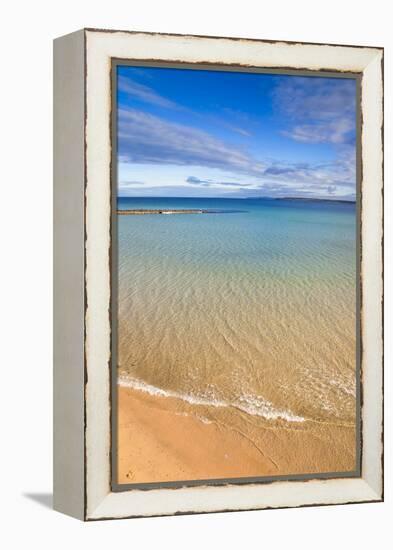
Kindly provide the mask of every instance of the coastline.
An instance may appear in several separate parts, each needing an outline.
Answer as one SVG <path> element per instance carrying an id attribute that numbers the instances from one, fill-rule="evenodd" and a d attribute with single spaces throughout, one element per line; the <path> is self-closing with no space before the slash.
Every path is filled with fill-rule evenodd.
<path id="1" fill-rule="evenodd" d="M 198 415 L 197 407 L 185 406 L 177 398 L 152 395 L 142 391 L 118 385 L 118 484 L 229 478 L 287 475 L 335 472 L 349 472 L 355 469 L 355 435 L 354 427 L 308 422 L 294 424 L 260 423 L 250 433 L 217 421 L 211 422 Z"/>

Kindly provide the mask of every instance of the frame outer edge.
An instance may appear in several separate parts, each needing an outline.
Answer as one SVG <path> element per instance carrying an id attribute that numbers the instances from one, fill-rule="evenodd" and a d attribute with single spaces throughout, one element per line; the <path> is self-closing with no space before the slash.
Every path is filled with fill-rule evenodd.
<path id="1" fill-rule="evenodd" d="M 363 152 L 362 197 L 365 208 L 362 218 L 362 266 L 361 270 L 363 282 L 362 295 L 362 309 L 365 315 L 362 320 L 363 348 L 363 386 L 364 390 L 363 401 L 364 447 L 362 468 L 364 478 L 379 500 L 383 500 L 384 486 L 384 412 L 383 408 L 384 386 L 384 359 L 383 310 L 384 296 L 383 247 L 384 172 L 383 165 L 383 135 L 384 123 L 383 102 L 384 98 L 383 81 L 383 51 L 379 50 L 364 71 L 362 86 L 362 98 L 366 99 L 365 104 L 369 104 L 369 109 L 363 111 L 363 121 L 362 146 Z"/>
<path id="2" fill-rule="evenodd" d="M 288 506 L 276 504 L 264 504 L 262 500 L 259 505 L 247 508 L 240 507 L 236 508 L 230 507 L 226 509 L 221 503 L 218 506 L 214 504 L 204 504 L 196 505 L 197 496 L 202 488 L 188 489 L 184 491 L 184 497 L 190 490 L 195 498 L 192 498 L 193 504 L 191 509 L 185 506 L 180 504 L 183 491 L 179 489 L 179 508 L 172 508 L 164 504 L 160 512 L 157 512 L 156 504 L 148 503 L 151 500 L 145 492 L 146 499 L 137 491 L 128 491 L 127 493 L 135 493 L 136 499 L 134 504 L 137 505 L 137 509 L 126 505 L 126 495 L 124 492 L 122 495 L 109 492 L 107 486 L 107 481 L 105 480 L 105 486 L 98 487 L 96 484 L 100 476 L 94 467 L 92 472 L 89 471 L 87 487 L 89 504 L 86 513 L 86 519 L 107 519 L 125 517 L 139 517 L 153 515 L 170 515 L 184 513 L 195 513 L 243 510 L 251 509 L 291 507 L 296 507 L 297 505 L 292 502 Z M 369 451 L 365 467 L 365 474 L 360 478 L 351 482 L 343 482 L 342 489 L 346 486 L 351 489 L 346 494 L 342 494 L 332 499 L 330 495 L 322 501 L 315 497 L 311 501 L 304 497 L 298 506 L 307 506 L 338 504 L 347 504 L 359 502 L 374 502 L 382 500 L 383 486 L 383 474 L 382 467 L 376 466 L 375 460 L 378 460 L 381 466 L 382 443 L 381 438 L 381 430 L 383 427 L 383 420 L 380 414 L 381 406 L 379 402 L 372 404 L 372 399 L 378 399 L 382 397 L 382 382 L 380 386 L 379 384 L 382 380 L 382 364 L 379 360 L 379 351 L 375 359 L 370 364 L 376 372 L 376 381 L 372 384 L 372 388 L 369 394 L 372 398 L 367 397 L 367 402 L 364 410 L 371 412 L 374 417 L 371 423 L 371 427 L 376 427 L 376 431 L 375 436 L 370 434 L 370 424 L 368 425 L 369 435 L 366 444 Z M 86 29 L 86 33 L 88 41 L 87 52 L 93 52 L 93 57 L 96 64 L 95 70 L 101 73 L 101 81 L 104 73 L 109 72 L 98 60 L 107 65 L 108 61 L 111 57 L 122 57 L 123 55 L 118 55 L 114 53 L 116 49 L 113 45 L 112 41 L 108 42 L 108 38 L 110 35 L 115 39 L 119 38 L 123 41 L 122 52 L 132 51 L 132 43 L 128 48 L 128 37 L 127 40 L 127 48 L 124 44 L 124 37 L 109 33 L 105 31 Z M 374 63 L 380 62 L 383 52 L 380 48 L 364 47 L 364 51 L 359 51 L 360 47 L 352 53 L 357 61 L 354 61 L 354 72 L 360 72 L 371 74 L 370 70 Z M 87 427 L 87 460 L 89 463 L 89 456 L 96 455 L 94 459 L 96 467 L 100 461 L 102 465 L 104 457 L 102 451 L 96 449 L 94 443 L 99 441 L 105 454 L 107 453 L 107 444 L 97 438 L 98 433 L 92 432 L 88 422 Z M 95 196 L 100 187 L 103 189 L 106 170 L 102 157 L 91 173 L 94 180 Z M 338 62 L 342 68 L 336 70 L 349 70 L 346 65 L 350 63 L 349 54 L 350 46 L 341 46 L 337 45 L 332 47 L 336 50 L 334 58 L 339 60 Z M 87 393 L 87 419 L 88 421 L 93 410 L 93 402 L 90 403 L 92 397 L 97 398 L 96 392 L 99 388 L 97 379 L 91 387 L 89 379 L 90 390 Z M 144 40 L 148 37 L 155 37 L 154 40 L 160 42 L 159 36 L 167 38 L 173 42 L 174 35 L 157 35 L 146 33 L 130 33 L 130 42 L 139 35 L 143 35 Z M 380 173 L 379 154 L 367 163 L 372 166 L 371 173 L 375 170 L 378 178 Z M 380 327 L 381 318 L 379 316 L 379 310 L 377 305 L 376 317 L 373 322 L 372 333 L 377 334 Z M 380 258 L 377 253 L 375 257 L 377 263 L 373 273 L 379 277 L 382 272 L 382 255 Z M 152 491 L 150 495 L 152 498 L 154 493 L 160 493 L 161 502 L 165 502 L 166 494 L 168 498 L 174 495 L 169 492 L 161 488 L 159 491 Z M 305 47 L 308 56 L 310 53 L 310 46 L 317 55 L 317 49 L 324 53 L 329 48 L 326 46 L 313 45 Z M 367 134 L 375 136 L 377 131 L 381 132 L 375 123 L 366 125 Z M 374 203 L 377 207 L 372 212 L 377 215 L 381 214 L 379 199 L 371 193 Z M 374 82 L 374 87 L 379 89 L 381 77 L 381 73 L 375 72 L 377 82 Z M 88 203 L 87 208 L 88 218 L 91 213 L 96 223 L 97 219 L 97 211 L 90 210 Z M 366 379 L 368 385 L 372 378 L 372 374 L 368 367 Z M 103 148 L 103 140 L 101 136 L 99 141 L 101 149 L 100 150 L 106 157 L 107 153 Z M 100 120 L 98 116 L 96 122 L 101 129 L 105 126 L 105 121 Z M 150 511 L 145 511 L 139 510 L 139 505 L 145 506 L 145 504 L 149 506 Z M 344 50 L 348 55 L 345 62 L 342 59 L 341 54 Z M 331 56 L 326 67 L 333 69 Z M 375 232 L 382 235 L 380 224 Z M 202 501 L 206 503 L 205 498 L 209 500 L 209 496 L 205 493 Z M 382 123 L 382 110 L 378 113 L 377 120 L 381 115 L 381 125 Z M 98 144 L 89 144 L 98 151 Z M 327 488 L 326 481 L 318 486 Z M 374 223 L 379 224 L 379 217 L 375 217 Z M 273 44 L 274 42 L 260 40 L 260 42 Z M 192 64 L 195 62 L 189 59 L 184 62 Z M 277 42 L 277 46 L 282 46 L 286 43 Z M 88 200 L 91 190 L 87 189 L 87 194 Z M 200 45 L 203 41 L 202 36 L 198 41 Z M 97 113 L 93 111 L 93 118 L 97 117 Z M 100 373 L 101 379 L 104 381 L 103 372 Z M 228 41 L 235 41 L 236 39 L 222 39 Z M 98 85 L 97 72 L 96 77 L 95 84 Z M 98 160 L 97 156 L 93 155 L 94 161 Z M 95 227 L 93 222 L 91 226 L 92 231 Z M 187 37 L 187 41 L 192 39 L 195 37 Z M 318 70 L 314 64 L 312 70 Z M 378 338 L 378 347 L 382 341 Z M 100 411 L 99 417 L 102 417 L 103 411 Z M 97 462 L 97 460 L 97 453 L 101 454 Z M 235 492 L 234 488 L 228 487 L 231 491 Z M 96 419 L 93 423 L 98 427 Z M 378 92 L 375 97 L 379 100 Z M 301 43 L 297 43 L 296 46 L 301 46 Z M 124 34 L 120 30 L 119 35 Z M 203 58 L 199 61 L 203 64 Z M 90 176 L 90 165 L 88 171 Z M 99 175 L 99 168 L 101 168 L 101 172 Z M 103 398 L 101 396 L 97 403 Z M 104 424 L 108 423 L 106 418 Z M 212 37 L 205 37 L 208 40 Z M 94 313 L 94 306 L 91 312 Z M 173 62 L 178 62 L 174 58 Z M 122 500 L 123 506 L 119 501 Z M 90 68 L 90 59 L 88 62 Z M 295 69 L 301 67 L 292 67 Z M 89 366 L 91 371 L 92 365 Z M 375 299 L 375 292 L 373 296 Z M 93 315 L 91 319 L 93 322 Z M 107 390 L 100 390 L 100 392 Z"/>
<path id="3" fill-rule="evenodd" d="M 54 224 L 53 244 L 54 250 L 54 305 L 53 318 L 54 322 L 53 393 L 53 483 L 54 493 L 53 506 L 55 510 L 80 519 L 85 519 L 84 401 L 84 213 L 85 150 L 84 146 L 85 134 L 84 125 L 85 109 L 84 40 L 85 32 L 81 30 L 55 40 L 53 48 L 54 58 L 54 105 L 53 109 L 54 123 L 54 165 L 53 169 L 54 187 L 54 200 L 53 204 Z"/>

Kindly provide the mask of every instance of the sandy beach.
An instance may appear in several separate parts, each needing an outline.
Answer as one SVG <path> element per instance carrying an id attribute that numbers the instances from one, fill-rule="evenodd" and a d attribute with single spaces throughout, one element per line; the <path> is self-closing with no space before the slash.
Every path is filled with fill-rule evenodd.
<path id="1" fill-rule="evenodd" d="M 355 431 L 353 426 L 341 426 L 312 422 L 294 423 L 292 428 L 288 423 L 258 423 L 253 433 L 243 431 L 235 422 L 229 426 L 217 421 L 209 422 L 192 407 L 188 410 L 180 400 L 169 397 L 154 396 L 132 388 L 118 386 L 119 423 L 118 428 L 118 483 L 135 483 L 282 475 L 343 471 L 352 471 L 355 467 Z"/>

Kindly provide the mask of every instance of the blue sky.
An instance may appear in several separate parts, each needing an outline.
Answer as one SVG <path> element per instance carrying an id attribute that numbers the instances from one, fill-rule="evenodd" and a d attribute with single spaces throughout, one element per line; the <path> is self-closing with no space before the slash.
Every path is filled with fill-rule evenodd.
<path id="1" fill-rule="evenodd" d="M 118 66 L 118 174 L 119 196 L 238 197 L 302 197 L 354 199 L 356 183 L 356 81 L 352 79 L 180 69 Z"/>

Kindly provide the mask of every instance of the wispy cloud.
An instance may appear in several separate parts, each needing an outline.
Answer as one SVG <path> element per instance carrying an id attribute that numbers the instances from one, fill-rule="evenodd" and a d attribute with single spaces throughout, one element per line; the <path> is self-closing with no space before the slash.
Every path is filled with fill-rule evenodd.
<path id="1" fill-rule="evenodd" d="M 140 180 L 125 180 L 127 181 L 122 181 L 122 186 L 125 187 L 137 185 L 144 185 L 145 182 Z"/>
<path id="2" fill-rule="evenodd" d="M 230 130 L 244 137 L 251 137 L 252 135 L 252 133 L 250 131 L 246 130 L 243 128 L 231 125 L 223 122 L 222 124 L 228 128 Z"/>
<path id="3" fill-rule="evenodd" d="M 201 179 L 197 177 L 193 176 L 188 176 L 185 181 L 190 184 L 195 185 L 212 186 L 212 185 L 216 186 L 239 187 L 247 187 L 251 185 L 249 183 L 245 183 L 225 181 L 220 181 L 209 179 Z"/>
<path id="4" fill-rule="evenodd" d="M 272 165 L 265 169 L 264 174 L 266 176 L 275 176 L 292 175 L 309 168 L 309 165 L 304 163 L 300 164 L 293 164 L 273 163 Z"/>
<path id="5" fill-rule="evenodd" d="M 282 134 L 296 141 L 307 143 L 323 143 L 344 144 L 353 143 L 356 123 L 356 82 L 352 79 L 342 79 L 307 77 L 290 77 L 279 80 L 273 92 L 273 103 L 276 109 L 288 117 L 289 128 L 282 131 Z"/>
<path id="6" fill-rule="evenodd" d="M 120 109 L 118 130 L 120 159 L 124 162 L 151 163 L 179 165 L 194 165 L 230 171 L 236 173 L 259 177 L 266 167 L 246 152 L 204 131 L 191 126 L 169 121 L 155 115 L 134 109 Z"/>
<path id="7" fill-rule="evenodd" d="M 224 128 L 243 137 L 249 137 L 253 134 L 243 126 L 246 126 L 245 114 L 242 118 L 242 113 L 236 112 L 230 113 L 232 117 L 236 114 L 237 122 L 232 123 L 228 121 L 228 110 L 224 108 L 224 114 L 221 116 L 206 114 L 201 115 L 199 112 L 191 110 L 177 102 L 171 100 L 160 94 L 151 87 L 140 83 L 129 77 L 122 75 L 118 77 L 118 90 L 130 97 L 151 105 L 162 108 L 188 112 L 190 115 L 203 118 L 219 127 Z M 133 68 L 133 74 L 137 70 Z"/>
<path id="8" fill-rule="evenodd" d="M 282 131 L 282 135 L 289 137 L 297 141 L 305 143 L 325 143 L 340 144 L 353 142 L 354 138 L 352 134 L 355 126 L 354 121 L 349 118 L 342 118 L 330 122 L 326 121 L 317 121 L 311 124 L 294 125 L 289 131 Z"/>
<path id="9" fill-rule="evenodd" d="M 250 186 L 252 184 L 245 183 L 231 182 L 223 181 L 219 181 L 221 182 L 217 182 L 216 181 L 217 185 L 224 186 L 233 187 L 237 187 L 242 188 Z"/>
<path id="10" fill-rule="evenodd" d="M 287 194 L 290 189 L 293 192 L 306 192 L 337 196 L 344 195 L 353 195 L 356 183 L 355 152 L 352 147 L 343 147 L 336 160 L 326 163 L 273 163 L 264 170 L 263 181 L 264 188 L 269 189 L 272 185 L 277 191 L 277 186 Z"/>
<path id="11" fill-rule="evenodd" d="M 224 115 L 219 118 L 221 125 L 238 134 L 244 137 L 251 137 L 254 133 L 249 129 L 259 122 L 254 119 L 250 119 L 249 115 L 238 109 L 234 109 L 226 107 L 222 109 Z"/>
<path id="12" fill-rule="evenodd" d="M 172 101 L 156 92 L 153 88 L 137 82 L 129 77 L 119 76 L 118 79 L 118 89 L 119 91 L 146 103 L 169 109 L 177 109 L 182 108 L 177 103 Z"/>
<path id="13" fill-rule="evenodd" d="M 131 190 L 124 188 L 120 188 L 119 196 L 148 197 L 229 197 L 240 196 L 234 194 L 230 188 L 220 188 L 218 189 L 209 185 L 187 185 L 182 186 L 176 185 L 164 185 L 162 186 L 149 186 L 139 187 Z"/>
<path id="14" fill-rule="evenodd" d="M 201 179 L 197 177 L 193 176 L 189 176 L 186 178 L 186 182 L 191 184 L 204 185 L 210 185 L 212 182 L 212 180 L 207 180 Z"/>

